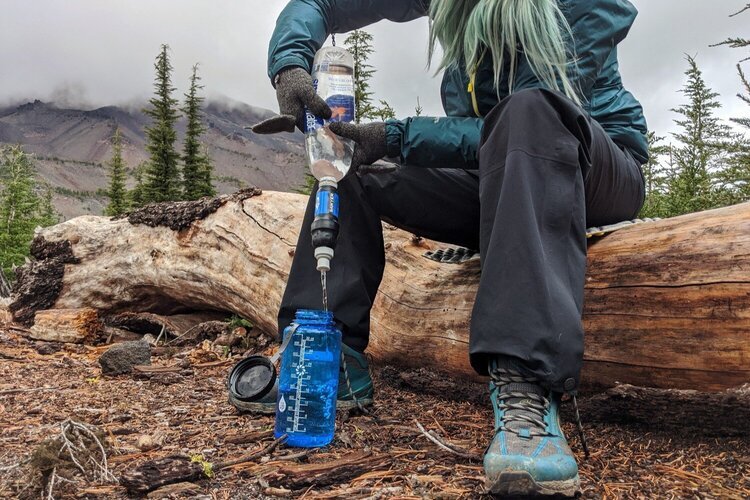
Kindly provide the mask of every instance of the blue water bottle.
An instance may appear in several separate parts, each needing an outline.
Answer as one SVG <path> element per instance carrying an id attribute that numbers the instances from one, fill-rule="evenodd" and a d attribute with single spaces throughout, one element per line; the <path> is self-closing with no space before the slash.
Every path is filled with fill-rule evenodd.
<path id="1" fill-rule="evenodd" d="M 298 310 L 293 323 L 284 330 L 284 339 L 292 336 L 282 355 L 281 362 L 275 426 L 274 434 L 276 438 L 287 435 L 286 445 L 308 448 L 325 446 L 333 440 L 335 427 L 336 406 L 341 350 L 341 332 L 333 322 L 333 314 L 329 312 L 310 310 Z"/>

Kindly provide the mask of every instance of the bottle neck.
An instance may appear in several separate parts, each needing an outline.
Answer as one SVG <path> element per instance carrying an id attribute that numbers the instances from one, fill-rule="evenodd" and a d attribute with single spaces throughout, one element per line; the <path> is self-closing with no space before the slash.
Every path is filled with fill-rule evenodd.
<path id="1" fill-rule="evenodd" d="M 302 326 L 306 325 L 315 326 L 334 326 L 333 313 L 319 310 L 312 310 L 300 309 L 302 310 L 297 310 L 294 322 Z"/>

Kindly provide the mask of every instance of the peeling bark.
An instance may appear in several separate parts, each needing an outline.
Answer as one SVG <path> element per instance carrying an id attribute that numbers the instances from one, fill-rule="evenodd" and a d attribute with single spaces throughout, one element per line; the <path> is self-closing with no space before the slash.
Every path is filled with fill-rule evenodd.
<path id="1" fill-rule="evenodd" d="M 16 269 L 16 280 L 13 288 L 12 295 L 15 299 L 10 306 L 10 310 L 16 321 L 27 326 L 33 324 L 34 316 L 37 311 L 51 309 L 57 300 L 62 289 L 66 264 L 76 264 L 80 262 L 73 254 L 71 241 L 65 240 L 49 241 L 42 235 L 37 235 L 34 239 L 31 246 L 31 255 L 38 260 Z"/>

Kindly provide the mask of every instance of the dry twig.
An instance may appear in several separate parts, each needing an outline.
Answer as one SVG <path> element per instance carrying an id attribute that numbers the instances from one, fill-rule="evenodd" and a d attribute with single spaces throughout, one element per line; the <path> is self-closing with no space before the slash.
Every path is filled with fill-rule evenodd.
<path id="1" fill-rule="evenodd" d="M 482 457 L 469 451 L 448 443 L 433 431 L 428 432 L 415 418 L 414 422 L 421 433 L 429 440 L 435 444 L 440 448 L 448 452 L 473 461 L 482 461 Z"/>

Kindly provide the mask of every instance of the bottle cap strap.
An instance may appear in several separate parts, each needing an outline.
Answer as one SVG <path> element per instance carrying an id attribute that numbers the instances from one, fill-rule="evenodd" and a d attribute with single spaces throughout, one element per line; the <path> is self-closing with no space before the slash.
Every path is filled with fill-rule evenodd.
<path id="1" fill-rule="evenodd" d="M 300 325 L 295 323 L 290 324 L 291 329 L 283 341 L 279 350 L 270 359 L 271 363 L 275 364 L 279 359 L 288 346 L 294 334 Z"/>

